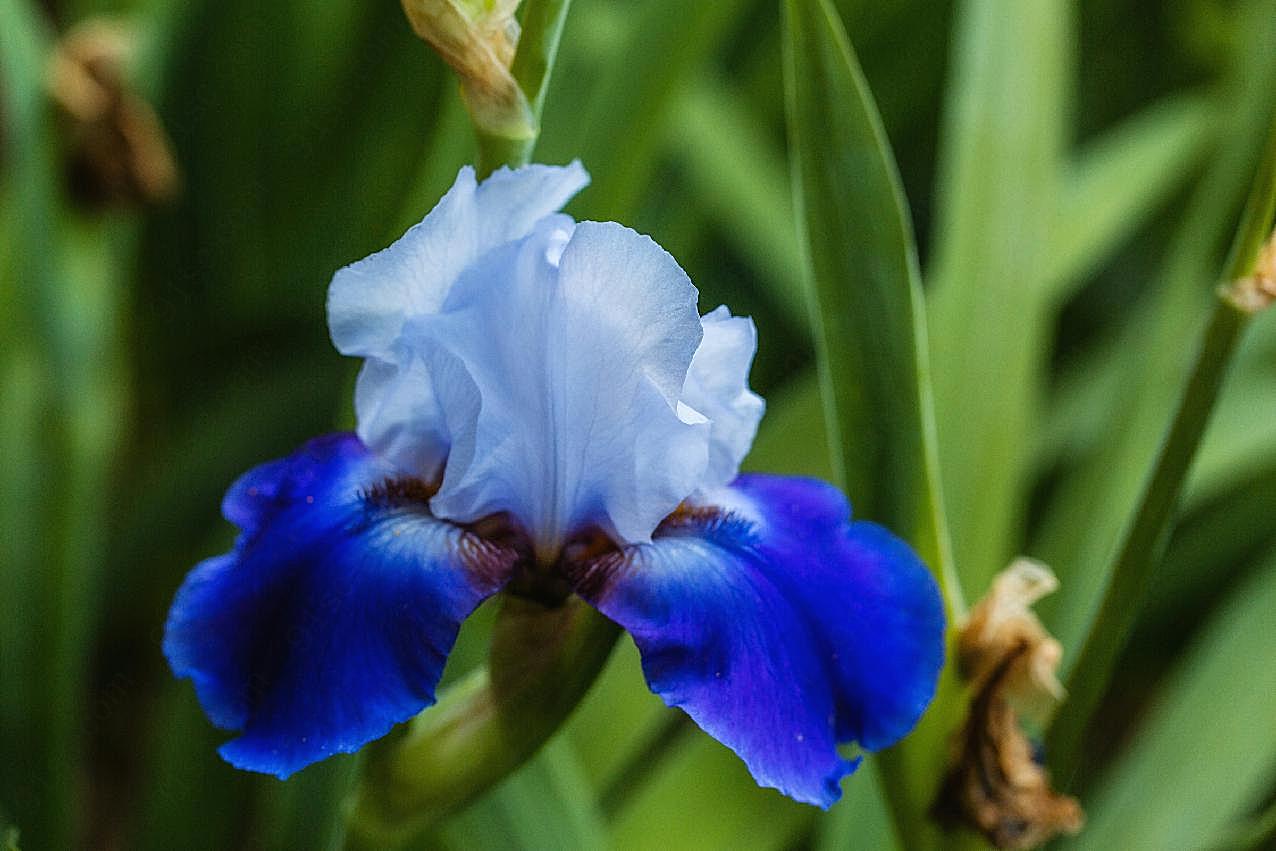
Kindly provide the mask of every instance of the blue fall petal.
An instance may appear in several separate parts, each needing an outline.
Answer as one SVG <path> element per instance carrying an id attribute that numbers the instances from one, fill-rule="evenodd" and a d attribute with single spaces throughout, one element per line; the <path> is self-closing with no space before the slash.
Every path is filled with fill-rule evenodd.
<path id="1" fill-rule="evenodd" d="M 434 690 L 463 619 L 505 582 L 515 556 L 429 514 L 423 483 L 395 481 L 392 470 L 372 457 L 355 435 L 339 434 L 313 439 L 290 457 L 266 463 L 245 474 L 227 493 L 222 513 L 243 531 L 232 552 L 202 562 L 188 575 L 169 613 L 163 650 L 176 675 L 193 679 L 203 709 L 217 726 L 242 732 L 219 751 L 233 766 L 284 776 L 335 753 L 353 751 L 434 702 Z"/>
<path id="2" fill-rule="evenodd" d="M 670 705 L 684 709 L 704 730 L 739 754 L 757 781 L 801 801 L 827 807 L 840 797 L 839 778 L 855 769 L 835 749 L 838 742 L 854 741 L 872 751 L 896 742 L 914 726 L 932 697 L 943 660 L 944 615 L 938 589 L 925 567 L 903 542 L 875 523 L 850 522 L 849 505 L 835 488 L 814 480 L 745 474 L 728 487 L 676 512 L 659 528 L 652 542 L 591 563 L 576 578 L 578 592 L 634 636 L 650 687 Z"/>

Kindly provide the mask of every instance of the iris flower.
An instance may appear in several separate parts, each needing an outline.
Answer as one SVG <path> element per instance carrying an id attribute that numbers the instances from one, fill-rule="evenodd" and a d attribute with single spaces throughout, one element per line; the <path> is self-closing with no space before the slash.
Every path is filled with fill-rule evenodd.
<path id="1" fill-rule="evenodd" d="M 342 353 L 364 359 L 355 394 L 358 431 L 317 437 L 289 456 L 249 470 L 227 492 L 222 513 L 242 531 L 231 552 L 202 561 L 186 578 L 169 613 L 163 649 L 176 675 L 190 678 L 212 723 L 240 734 L 219 749 L 231 765 L 283 777 L 335 753 L 354 751 L 429 706 L 461 622 L 496 592 L 578 595 L 633 636 L 650 689 L 740 756 L 758 783 L 825 808 L 839 797 L 839 780 L 857 765 L 837 747 L 852 740 L 869 752 L 892 744 L 912 729 L 932 697 L 942 660 L 943 613 L 936 584 L 910 547 L 881 526 L 851 519 L 849 505 L 837 488 L 813 479 L 739 473 L 765 404 L 747 385 L 757 340 L 754 324 L 722 307 L 700 317 L 697 290 L 674 259 L 650 239 L 616 223 L 576 222 L 558 210 L 589 181 L 580 164 L 502 169 L 479 184 L 468 167 L 434 209 L 392 246 L 335 273 L 327 302 L 332 339 Z"/>

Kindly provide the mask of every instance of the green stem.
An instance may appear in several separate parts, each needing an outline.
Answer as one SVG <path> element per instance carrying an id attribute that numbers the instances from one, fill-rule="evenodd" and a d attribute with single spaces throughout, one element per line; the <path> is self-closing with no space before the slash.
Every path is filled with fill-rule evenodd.
<path id="1" fill-rule="evenodd" d="M 1049 730 L 1048 747 L 1056 776 L 1069 784 L 1082 763 L 1084 737 L 1090 720 L 1109 683 L 1118 658 L 1146 596 L 1154 568 L 1165 548 L 1173 513 L 1212 412 L 1237 345 L 1253 313 L 1238 304 L 1227 290 L 1221 290 L 1184 393 L 1136 508 L 1124 534 L 1097 617 L 1082 648 L 1068 683 L 1069 697 Z M 1222 276 L 1228 287 L 1253 274 L 1259 253 L 1272 231 L 1276 200 L 1276 127 L 1274 123 L 1255 183 Z"/>
<path id="2" fill-rule="evenodd" d="M 525 0 L 520 37 L 510 72 L 523 91 L 538 126 L 541 117 L 551 71 L 553 67 L 571 0 Z M 481 178 L 504 165 L 516 167 L 529 163 L 539 133 L 529 138 L 510 138 L 476 128 L 478 143 L 478 171 Z"/>
<path id="3" fill-rule="evenodd" d="M 487 133 L 476 127 L 477 143 L 477 167 L 478 177 L 481 181 L 502 166 L 516 168 L 529 162 L 536 141 L 535 137 L 528 139 L 515 139 Z"/>
<path id="4" fill-rule="evenodd" d="M 477 671 L 450 689 L 437 705 L 418 716 L 405 730 L 371 748 L 349 818 L 347 848 L 392 847 L 409 839 L 465 806 L 522 764 L 550 738 L 579 703 L 605 665 L 620 629 L 576 597 L 555 608 L 515 596 L 505 597 L 494 631 L 489 667 Z"/>
<path id="5" fill-rule="evenodd" d="M 601 672 L 620 632 L 618 627 L 577 598 L 551 607 L 507 593 L 495 627 L 489 663 L 447 691 L 437 705 L 418 716 L 405 729 L 369 748 L 348 815 L 344 843 L 347 848 L 383 848 L 404 842 L 470 803 L 525 762 L 559 729 Z M 524 5 L 521 34 L 511 69 L 538 127 L 549 81 L 571 0 L 527 0 Z M 519 167 L 528 163 L 538 135 L 514 138 L 477 127 L 479 176 L 485 177 L 501 166 Z"/>
<path id="6" fill-rule="evenodd" d="M 1049 750 L 1056 775 L 1067 782 L 1081 761 L 1084 730 L 1108 683 L 1118 655 L 1123 646 L 1149 586 L 1152 571 L 1165 544 L 1175 506 L 1212 411 L 1232 355 L 1249 316 L 1226 301 L 1219 300 L 1210 321 L 1188 385 L 1133 518 L 1125 534 L 1110 581 L 1094 624 L 1077 660 L 1068 687 L 1069 695 L 1050 731 Z"/>

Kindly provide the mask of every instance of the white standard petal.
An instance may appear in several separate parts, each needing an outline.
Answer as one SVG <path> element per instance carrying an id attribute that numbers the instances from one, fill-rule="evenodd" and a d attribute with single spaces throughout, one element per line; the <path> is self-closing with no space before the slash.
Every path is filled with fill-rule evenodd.
<path id="1" fill-rule="evenodd" d="M 514 170 L 501 169 L 479 184 L 471 167 L 462 168 L 453 186 L 432 211 L 391 246 L 336 272 L 328 293 L 329 328 L 335 345 L 344 354 L 368 358 L 357 387 L 356 402 L 360 437 L 380 456 L 407 472 L 432 478 L 436 474 L 447 451 L 447 431 L 423 364 L 411 362 L 418 355 L 400 339 L 407 322 L 438 312 L 459 275 L 483 255 L 501 245 L 523 238 L 542 220 L 555 214 L 590 179 L 578 161 L 563 167 L 533 165 Z"/>
<path id="2" fill-rule="evenodd" d="M 647 541 L 658 523 L 700 484 L 708 459 L 709 423 L 678 403 L 684 381 L 702 334 L 693 285 L 671 256 L 649 239 L 617 224 L 583 223 L 573 228 L 547 221 L 522 243 L 493 251 L 462 276 L 440 315 L 417 322 L 406 334 L 429 365 L 453 443 L 442 486 L 431 504 L 436 514 L 463 522 L 507 510 L 528 529 L 542 558 L 553 558 L 570 533 L 596 524 L 621 542 Z"/>
<path id="3" fill-rule="evenodd" d="M 724 305 L 702 317 L 703 338 L 693 357 L 680 401 L 710 421 L 709 459 L 701 487 L 708 489 L 722 487 L 736 477 L 741 462 L 751 448 L 765 405 L 763 399 L 748 388 L 748 375 L 757 347 L 756 327 L 750 318 L 733 317 Z"/>

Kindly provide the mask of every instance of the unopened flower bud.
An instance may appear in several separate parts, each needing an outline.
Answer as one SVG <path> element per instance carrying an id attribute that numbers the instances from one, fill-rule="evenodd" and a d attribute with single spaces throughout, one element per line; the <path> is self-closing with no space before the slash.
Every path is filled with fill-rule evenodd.
<path id="1" fill-rule="evenodd" d="M 474 122 L 483 132 L 512 139 L 528 139 L 536 136 L 537 122 L 522 90 L 510 72 L 519 37 L 519 28 L 515 16 L 519 0 L 402 0 L 403 8 L 414 31 L 432 46 L 460 77 L 463 96 Z"/>

